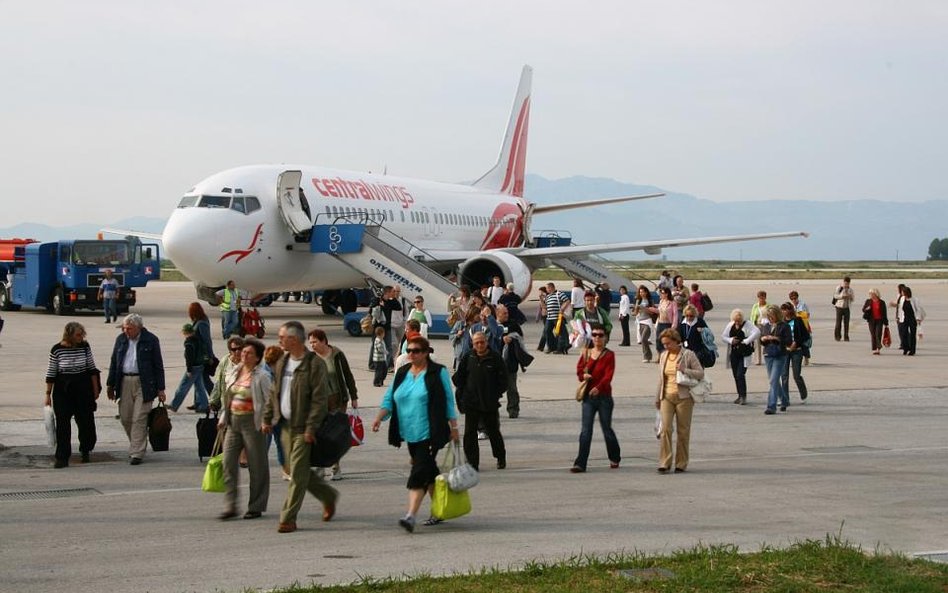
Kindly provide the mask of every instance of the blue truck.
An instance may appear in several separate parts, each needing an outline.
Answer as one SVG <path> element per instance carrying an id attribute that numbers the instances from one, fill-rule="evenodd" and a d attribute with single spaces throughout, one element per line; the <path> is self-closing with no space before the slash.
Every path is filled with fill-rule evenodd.
<path id="1" fill-rule="evenodd" d="M 118 313 L 125 314 L 136 302 L 136 288 L 145 286 L 149 280 L 158 280 L 161 273 L 158 244 L 143 244 L 138 237 L 129 237 L 117 240 L 63 240 L 52 242 L 38 242 L 28 239 L 0 240 L 0 310 L 13 311 L 22 308 L 44 308 L 58 315 L 66 315 L 78 310 L 102 310 L 104 304 L 98 298 L 99 287 L 107 270 L 111 270 L 119 285 L 116 303 Z"/>

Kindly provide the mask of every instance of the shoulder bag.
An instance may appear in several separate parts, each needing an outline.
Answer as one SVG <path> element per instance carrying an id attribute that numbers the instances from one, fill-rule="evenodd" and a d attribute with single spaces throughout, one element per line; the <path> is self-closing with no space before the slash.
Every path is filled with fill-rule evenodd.
<path id="1" fill-rule="evenodd" d="M 453 441 L 448 444 L 442 465 L 446 468 L 450 468 L 443 474 L 447 483 L 449 488 L 454 492 L 462 492 L 474 487 L 479 484 L 479 474 L 477 470 L 467 462 L 459 443 Z"/>
<path id="2" fill-rule="evenodd" d="M 218 432 L 212 452 L 212 456 L 208 461 L 205 470 L 202 482 L 202 491 L 207 492 L 225 492 L 226 488 L 224 476 L 223 463 L 223 455 L 221 451 L 226 428 Z"/>
<path id="3" fill-rule="evenodd" d="M 584 379 L 578 385 L 575 393 L 576 401 L 581 402 L 584 400 L 588 393 L 590 379 Z M 585 350 L 584 355 L 585 373 L 589 372 L 591 368 L 590 358 L 587 350 Z"/>

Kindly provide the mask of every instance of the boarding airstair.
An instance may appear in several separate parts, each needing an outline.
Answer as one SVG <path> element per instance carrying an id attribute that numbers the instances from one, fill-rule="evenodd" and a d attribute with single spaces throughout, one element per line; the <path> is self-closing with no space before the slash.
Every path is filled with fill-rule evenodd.
<path id="1" fill-rule="evenodd" d="M 391 232 L 377 222 L 367 219 L 355 221 L 345 218 L 338 218 L 313 225 L 310 246 L 310 252 L 330 254 L 378 285 L 396 285 L 402 288 L 403 296 L 410 300 L 419 295 L 424 296 L 426 307 L 433 315 L 448 313 L 448 300 L 457 290 L 457 286 L 427 264 L 437 262 L 424 251 Z"/>
<path id="2" fill-rule="evenodd" d="M 609 284 L 611 290 L 617 291 L 619 286 L 631 284 L 630 279 L 616 272 L 608 259 L 597 256 L 591 255 L 573 257 L 567 256 L 551 259 L 551 263 L 562 269 L 572 276 L 597 285 L 605 282 Z M 535 247 L 552 247 L 574 245 L 569 234 L 561 231 L 540 231 L 534 239 Z"/>

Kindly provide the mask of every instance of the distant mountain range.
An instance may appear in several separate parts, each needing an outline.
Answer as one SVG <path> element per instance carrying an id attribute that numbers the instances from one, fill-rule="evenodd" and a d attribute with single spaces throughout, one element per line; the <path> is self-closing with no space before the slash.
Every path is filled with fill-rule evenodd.
<path id="1" fill-rule="evenodd" d="M 833 202 L 786 200 L 768 200 L 721 203 L 647 186 L 624 183 L 612 179 L 577 176 L 552 181 L 537 175 L 528 175 L 525 184 L 525 198 L 538 203 L 551 204 L 577 200 L 667 191 L 664 198 L 575 210 L 538 216 L 533 221 L 534 236 L 545 230 L 569 231 L 576 243 L 588 243 L 760 233 L 801 230 L 811 233 L 810 239 L 797 238 L 666 249 L 663 256 L 673 260 L 897 260 L 925 260 L 932 238 L 948 237 L 948 199 L 919 202 L 890 202 L 874 200 L 853 200 Z M 54 228 L 40 223 L 24 223 L 0 229 L 0 238 L 28 237 L 46 241 L 62 238 L 94 238 L 99 229 L 107 226 L 160 234 L 167 220 L 158 218 L 135 217 L 113 222 L 87 223 Z M 640 252 L 609 255 L 613 259 L 655 259 Z"/>

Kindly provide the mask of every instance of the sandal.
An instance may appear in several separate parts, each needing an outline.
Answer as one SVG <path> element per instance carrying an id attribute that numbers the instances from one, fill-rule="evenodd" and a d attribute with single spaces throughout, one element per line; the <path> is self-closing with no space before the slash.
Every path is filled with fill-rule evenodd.
<path id="1" fill-rule="evenodd" d="M 432 516 L 425 520 L 423 524 L 426 526 L 432 526 L 437 525 L 443 522 L 445 520 Z"/>

